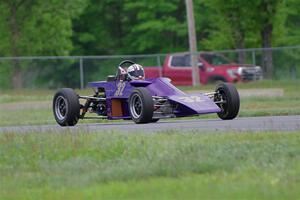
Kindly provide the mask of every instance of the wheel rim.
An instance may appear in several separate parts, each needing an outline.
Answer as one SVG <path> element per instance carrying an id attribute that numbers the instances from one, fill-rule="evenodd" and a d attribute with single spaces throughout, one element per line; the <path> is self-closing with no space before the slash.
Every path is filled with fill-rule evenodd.
<path id="1" fill-rule="evenodd" d="M 139 118 L 141 116 L 143 107 L 142 106 L 142 102 L 141 97 L 137 94 L 133 94 L 132 98 L 131 96 L 130 106 L 130 110 L 133 118 Z"/>
<path id="2" fill-rule="evenodd" d="M 223 90 L 219 90 L 219 94 L 218 101 L 224 101 L 227 103 L 220 103 L 219 106 L 220 107 L 222 111 L 221 112 L 225 114 L 226 113 L 227 113 L 228 108 L 227 110 L 228 105 L 227 98 L 225 92 Z"/>
<path id="3" fill-rule="evenodd" d="M 59 120 L 63 120 L 65 118 L 68 111 L 67 103 L 66 99 L 62 96 L 58 96 L 55 103 L 55 113 L 57 117 Z"/>

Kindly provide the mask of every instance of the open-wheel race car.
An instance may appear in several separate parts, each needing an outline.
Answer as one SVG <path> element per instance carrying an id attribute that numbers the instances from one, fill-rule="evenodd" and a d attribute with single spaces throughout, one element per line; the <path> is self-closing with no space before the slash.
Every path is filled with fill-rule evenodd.
<path id="1" fill-rule="evenodd" d="M 85 116 L 87 112 L 93 113 L 97 114 L 96 118 L 105 118 L 109 120 L 120 119 L 131 119 L 136 123 L 147 123 L 156 122 L 160 119 L 164 118 L 168 118 L 192 116 L 204 114 L 215 113 L 223 120 L 228 120 L 233 119 L 238 115 L 240 104 L 239 95 L 234 85 L 227 83 L 220 83 L 214 92 L 193 94 L 187 94 L 175 87 L 169 78 L 160 78 L 144 79 L 144 72 L 142 66 L 128 60 L 126 60 L 120 63 L 116 76 L 108 76 L 106 81 L 90 82 L 88 85 L 94 89 L 94 94 L 90 96 L 83 96 L 76 94 L 74 90 L 69 88 L 63 88 L 58 90 L 54 96 L 53 101 L 53 113 L 58 124 L 62 126 L 72 126 L 76 125 L 79 119 L 90 118 Z M 124 69 L 124 65 L 130 65 L 128 69 Z M 80 102 L 84 102 L 82 105 Z"/>

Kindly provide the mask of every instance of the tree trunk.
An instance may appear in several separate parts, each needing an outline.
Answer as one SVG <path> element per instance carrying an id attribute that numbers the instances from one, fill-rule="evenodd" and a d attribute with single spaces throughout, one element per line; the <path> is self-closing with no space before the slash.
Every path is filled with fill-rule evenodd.
<path id="1" fill-rule="evenodd" d="M 22 71 L 17 63 L 17 66 L 15 63 L 13 66 L 14 70 L 13 77 L 13 87 L 16 89 L 22 89 L 23 85 L 23 80 Z"/>
<path id="2" fill-rule="evenodd" d="M 266 76 L 266 78 L 271 79 L 272 79 L 273 75 L 273 63 L 272 54 L 272 50 L 266 49 L 264 51 L 263 49 L 262 65 L 264 69 Z M 263 44 L 263 48 L 269 48 L 271 47 L 272 35 L 273 27 L 271 23 L 267 23 L 263 28 L 261 32 L 261 35 Z"/>
<path id="3" fill-rule="evenodd" d="M 14 71 L 13 76 L 13 87 L 16 89 L 21 89 L 23 86 L 22 71 L 18 60 L 13 60 Z"/>
<path id="4" fill-rule="evenodd" d="M 239 49 L 238 54 L 238 63 L 245 63 L 246 55 L 245 51 L 241 50 L 244 49 L 245 49 L 245 31 L 242 30 L 241 24 L 239 24 L 239 20 L 241 20 L 237 18 L 231 22 L 234 30 L 233 31 L 233 36 L 235 39 L 235 48 Z"/>
<path id="5" fill-rule="evenodd" d="M 11 33 L 12 33 L 11 38 L 11 46 L 12 44 L 11 51 L 12 51 L 11 54 L 14 58 L 15 57 L 19 56 L 19 52 L 18 48 L 17 43 L 19 36 L 19 28 L 17 20 L 17 5 L 13 3 L 11 3 L 9 4 L 10 8 L 10 17 L 9 22 Z M 15 60 L 12 61 L 14 71 L 13 74 L 13 85 L 15 89 L 21 89 L 22 87 L 23 80 L 22 79 L 22 72 L 21 67 L 19 62 L 20 61 L 15 59 Z"/>
<path id="6" fill-rule="evenodd" d="M 238 63 L 242 64 L 245 63 L 246 57 L 246 52 L 242 50 L 240 50 L 238 53 Z M 245 46 L 244 37 L 242 33 L 241 32 L 238 40 L 238 45 L 237 43 L 238 49 L 240 49 L 245 49 Z"/>

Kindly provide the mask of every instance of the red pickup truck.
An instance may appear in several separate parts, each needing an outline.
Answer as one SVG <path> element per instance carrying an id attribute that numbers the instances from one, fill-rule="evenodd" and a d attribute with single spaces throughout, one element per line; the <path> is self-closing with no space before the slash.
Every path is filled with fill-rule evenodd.
<path id="1" fill-rule="evenodd" d="M 198 61 L 200 80 L 201 84 L 205 84 L 220 81 L 226 82 L 230 82 L 234 83 L 240 81 L 245 81 L 258 80 L 262 79 L 262 71 L 261 67 L 257 66 L 250 65 L 244 64 L 237 64 L 232 62 L 221 54 L 211 53 L 201 53 L 199 56 L 199 63 Z M 154 78 L 162 76 L 167 77 L 171 79 L 173 84 L 178 85 L 192 85 L 192 70 L 190 62 L 190 54 L 186 53 L 179 53 L 175 54 L 170 54 L 166 56 L 164 63 L 162 67 L 144 67 L 146 78 Z"/>

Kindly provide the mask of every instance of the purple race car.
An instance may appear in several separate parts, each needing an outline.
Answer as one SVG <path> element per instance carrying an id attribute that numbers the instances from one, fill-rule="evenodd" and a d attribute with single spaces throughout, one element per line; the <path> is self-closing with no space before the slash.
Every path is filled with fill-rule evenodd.
<path id="1" fill-rule="evenodd" d="M 56 93 L 53 100 L 53 113 L 58 124 L 62 126 L 72 126 L 76 125 L 79 119 L 88 118 L 84 116 L 88 112 L 98 114 L 97 118 L 105 118 L 110 120 L 119 119 L 131 119 L 136 123 L 147 123 L 156 122 L 160 119 L 165 118 L 182 117 L 213 113 L 217 113 L 220 118 L 224 120 L 234 119 L 238 115 L 240 104 L 239 95 L 236 89 L 232 84 L 222 83 L 217 86 L 215 92 L 205 93 L 201 93 L 190 95 L 183 92 L 171 84 L 171 80 L 167 78 L 160 78 L 137 80 L 127 79 L 122 71 L 118 70 L 117 76 L 108 76 L 107 81 L 92 82 L 88 83 L 90 87 L 94 88 L 94 95 L 88 96 L 81 96 L 76 94 L 74 90 L 67 88 L 59 89 Z M 125 60 L 119 64 L 119 69 L 125 65 L 130 64 L 134 66 L 134 69 L 139 69 L 140 66 L 131 61 Z M 86 100 L 84 104 L 80 104 L 80 99 Z"/>

